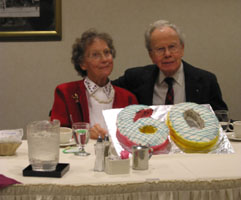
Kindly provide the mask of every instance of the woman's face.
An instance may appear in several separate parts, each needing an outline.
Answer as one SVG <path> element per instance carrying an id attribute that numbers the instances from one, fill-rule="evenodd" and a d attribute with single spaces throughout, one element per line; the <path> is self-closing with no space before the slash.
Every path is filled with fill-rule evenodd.
<path id="1" fill-rule="evenodd" d="M 108 81 L 108 77 L 111 73 L 113 69 L 113 57 L 110 49 L 105 41 L 101 39 L 97 38 L 86 48 L 84 56 L 84 61 L 80 66 L 82 69 L 87 71 L 87 74 L 88 78 L 98 85 L 100 86 L 104 86 Z"/>

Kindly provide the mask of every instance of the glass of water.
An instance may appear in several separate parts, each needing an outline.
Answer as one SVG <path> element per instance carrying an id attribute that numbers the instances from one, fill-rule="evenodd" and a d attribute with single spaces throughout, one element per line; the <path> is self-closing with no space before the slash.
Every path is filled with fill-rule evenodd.
<path id="1" fill-rule="evenodd" d="M 88 143 L 89 139 L 89 123 L 85 122 L 76 122 L 72 124 L 73 137 L 74 137 L 76 144 L 78 144 L 79 150 L 78 152 L 75 152 L 75 155 L 83 156 L 87 156 L 91 154 L 87 152 L 86 153 L 84 146 Z"/>
<path id="2" fill-rule="evenodd" d="M 55 170 L 59 160 L 59 154 L 60 122 L 57 120 L 50 121 L 46 120 L 42 120 L 44 121 L 36 121 L 32 122 L 27 125 L 27 133 L 28 151 L 29 161 L 32 167 L 33 172 L 34 171 L 53 171 Z"/>
<path id="3" fill-rule="evenodd" d="M 229 114 L 227 110 L 216 110 L 215 113 L 216 116 L 219 121 L 220 124 L 222 128 L 225 132 L 227 132 L 229 125 L 230 121 L 229 116 Z"/>

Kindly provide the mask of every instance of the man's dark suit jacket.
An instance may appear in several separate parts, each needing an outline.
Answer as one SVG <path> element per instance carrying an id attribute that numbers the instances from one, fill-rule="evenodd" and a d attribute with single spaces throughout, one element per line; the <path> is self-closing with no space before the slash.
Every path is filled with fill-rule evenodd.
<path id="1" fill-rule="evenodd" d="M 227 106 L 223 100 L 220 88 L 215 75 L 209 72 L 195 67 L 183 61 L 184 73 L 185 78 L 185 82 L 186 102 L 194 102 L 200 104 L 210 104 L 213 110 L 222 110 L 220 109 L 228 110 Z M 113 84 L 126 89 L 130 91 L 135 94 L 140 104 L 148 105 L 152 105 L 153 93 L 154 89 L 154 85 L 159 73 L 159 68 L 155 65 L 147 65 L 147 66 L 131 68 L 126 70 L 123 76 L 120 77 L 112 82 Z"/>

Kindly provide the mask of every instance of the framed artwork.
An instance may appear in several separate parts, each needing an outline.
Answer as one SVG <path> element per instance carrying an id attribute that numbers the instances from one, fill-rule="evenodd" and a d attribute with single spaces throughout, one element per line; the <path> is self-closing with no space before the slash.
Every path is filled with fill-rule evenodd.
<path id="1" fill-rule="evenodd" d="M 0 41 L 40 41 L 61 40 L 61 0 L 0 0 Z"/>

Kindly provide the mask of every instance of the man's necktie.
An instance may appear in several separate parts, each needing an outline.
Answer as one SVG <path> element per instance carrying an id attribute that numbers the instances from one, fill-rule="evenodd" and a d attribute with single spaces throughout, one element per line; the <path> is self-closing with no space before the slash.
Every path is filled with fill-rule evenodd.
<path id="1" fill-rule="evenodd" d="M 174 79 L 171 77 L 167 77 L 163 80 L 168 84 L 168 90 L 166 95 L 165 104 L 165 105 L 169 105 L 174 104 L 174 98 L 173 83 Z"/>

